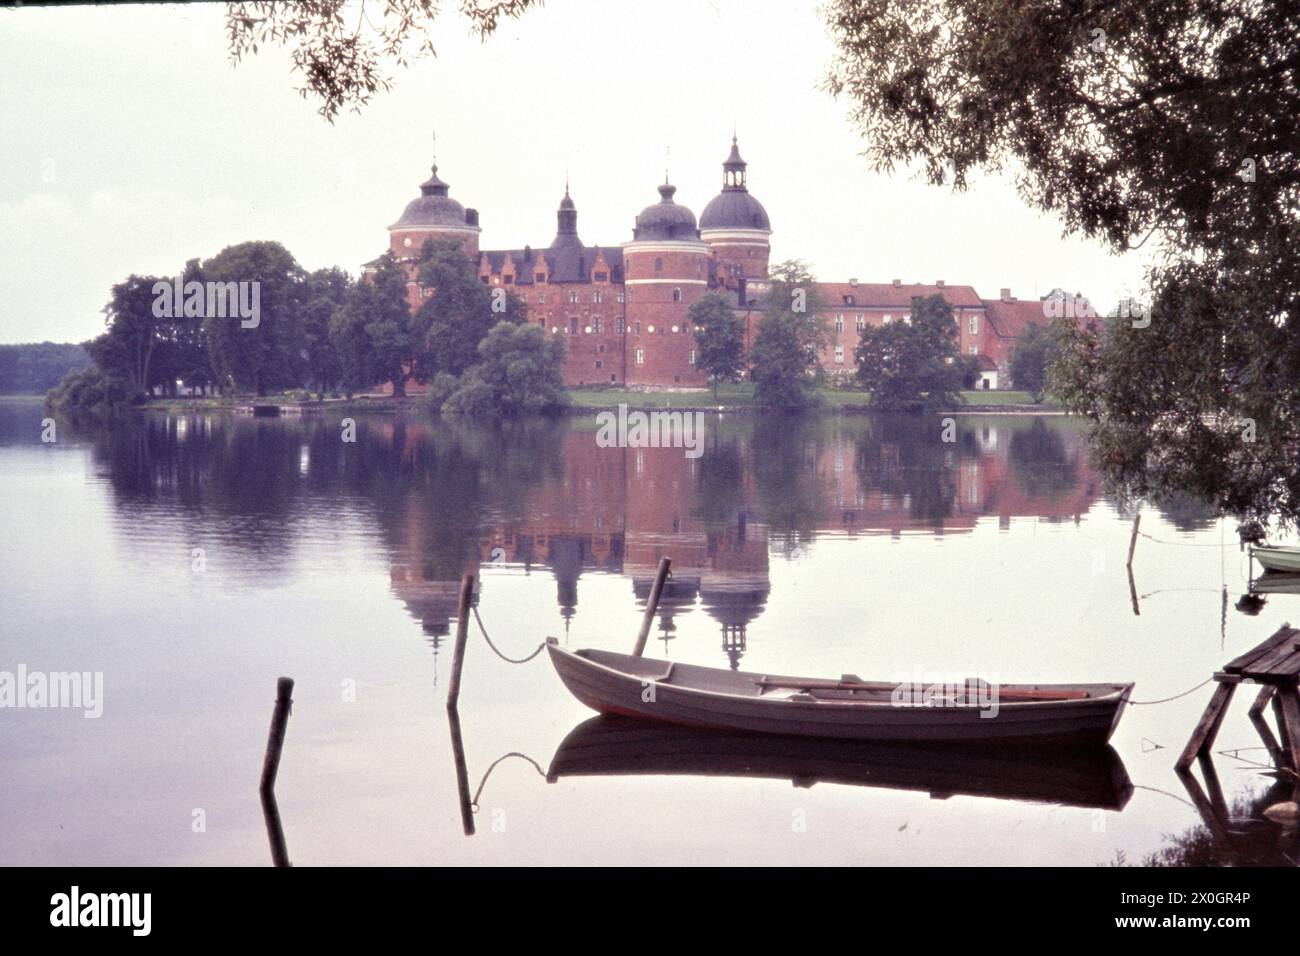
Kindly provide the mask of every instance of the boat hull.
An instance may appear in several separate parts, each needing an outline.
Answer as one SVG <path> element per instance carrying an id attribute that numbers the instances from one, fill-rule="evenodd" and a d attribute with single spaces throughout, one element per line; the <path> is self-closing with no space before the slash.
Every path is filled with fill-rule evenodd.
<path id="1" fill-rule="evenodd" d="M 995 748 L 799 738 L 679 727 L 661 723 L 603 715 L 591 717 L 571 731 L 556 751 L 547 773 L 548 782 L 570 777 L 683 775 L 788 780 L 800 788 L 823 784 L 926 792 L 938 800 L 957 795 L 1114 810 L 1122 810 L 1134 790 L 1120 757 L 1108 746 L 1087 749 L 1025 746 Z"/>
<path id="2" fill-rule="evenodd" d="M 1253 547 L 1250 552 L 1265 570 L 1294 574 L 1300 573 L 1300 548 Z"/>
<path id="3" fill-rule="evenodd" d="M 700 728 L 805 737 L 883 741 L 977 744 L 1013 741 L 1062 742 L 1086 747 L 1105 743 L 1117 725 L 1133 685 L 1129 684 L 1055 685 L 1004 685 L 995 707 L 961 704 L 933 705 L 897 703 L 887 690 L 870 699 L 831 698 L 803 693 L 771 693 L 766 689 L 803 680 L 798 678 L 719 670 L 595 650 L 572 651 L 548 642 L 549 655 L 564 685 L 577 699 L 598 712 Z M 1031 692 L 1088 694 L 1080 699 L 1014 700 Z"/>

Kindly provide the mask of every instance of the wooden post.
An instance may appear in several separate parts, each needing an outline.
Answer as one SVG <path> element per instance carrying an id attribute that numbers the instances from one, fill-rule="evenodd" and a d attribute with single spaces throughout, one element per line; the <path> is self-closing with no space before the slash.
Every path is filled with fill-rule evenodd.
<path id="1" fill-rule="evenodd" d="M 1271 685 L 1266 685 L 1261 688 L 1256 700 L 1249 709 L 1249 719 L 1259 734 L 1275 766 L 1281 769 L 1286 765 L 1278 742 L 1262 713 L 1276 693 L 1276 688 Z"/>
<path id="2" fill-rule="evenodd" d="M 1292 769 L 1300 771 L 1300 694 L 1294 684 L 1280 689 L 1275 699 L 1279 701 L 1284 720 L 1286 742 Z"/>
<path id="3" fill-rule="evenodd" d="M 669 575 L 671 564 L 671 559 L 667 557 L 661 557 L 657 573 L 648 598 L 645 612 L 633 654 L 638 657 L 642 655 L 652 626 L 665 582 Z"/>
<path id="4" fill-rule="evenodd" d="M 291 867 L 283 829 L 274 792 L 270 789 L 263 789 L 261 793 L 261 800 L 271 853 L 273 865 L 277 867 Z"/>
<path id="5" fill-rule="evenodd" d="M 474 575 L 466 574 L 462 579 L 458 603 L 457 624 L 453 656 L 452 671 L 448 689 L 446 706 L 448 711 L 454 711 L 458 704 L 464 655 L 468 631 L 468 621 L 471 609 L 474 581 Z"/>
<path id="6" fill-rule="evenodd" d="M 260 788 L 263 793 L 271 792 L 274 788 L 292 702 L 293 679 L 286 677 L 280 677 L 277 682 L 277 696 L 274 708 L 264 760 Z"/>
<path id="7" fill-rule="evenodd" d="M 1127 561 L 1127 567 L 1131 569 L 1133 561 L 1140 525 L 1140 512 L 1135 514 L 1133 523 Z"/>
<path id="8" fill-rule="evenodd" d="M 1127 573 L 1133 612 L 1136 616 L 1140 616 L 1140 606 L 1134 578 L 1131 566 L 1131 551 L 1130 554 L 1130 563 L 1127 569 Z"/>
<path id="9" fill-rule="evenodd" d="M 475 834 L 475 826 L 469 786 L 467 766 L 458 712 L 455 708 L 448 708 L 448 718 L 457 782 L 458 801 L 461 814 L 463 831 L 467 837 Z"/>
<path id="10" fill-rule="evenodd" d="M 1211 746 L 1236 687 L 1235 683 L 1219 682 L 1210 701 L 1202 715 L 1185 748 L 1175 765 L 1177 769 L 1184 769 L 1190 766 L 1194 759 L 1203 752 L 1208 752 Z"/>

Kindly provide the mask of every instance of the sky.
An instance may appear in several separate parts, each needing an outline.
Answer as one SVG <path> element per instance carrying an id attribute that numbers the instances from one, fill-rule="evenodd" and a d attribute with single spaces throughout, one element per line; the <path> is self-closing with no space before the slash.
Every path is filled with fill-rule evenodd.
<path id="1" fill-rule="evenodd" d="M 1019 297 L 1040 296 L 1057 287 L 1083 294 L 1102 310 L 1142 290 L 1142 254 L 1112 255 L 1097 242 L 1063 237 L 1060 220 L 1025 206 L 1006 175 L 976 174 L 965 194 L 927 184 L 909 171 L 873 174 L 844 104 L 819 88 L 835 51 L 815 4 L 716 0 L 550 0 L 481 43 L 455 13 L 444 13 L 431 32 L 438 56 L 391 70 L 394 88 L 330 126 L 298 92 L 287 50 L 270 47 L 236 65 L 228 59 L 223 4 L 0 9 L 0 342 L 82 341 L 102 332 L 110 286 L 132 273 L 174 275 L 189 258 L 208 258 L 238 241 L 278 240 L 309 270 L 338 264 L 352 273 L 387 247 L 387 230 L 427 176 L 433 154 L 454 198 L 480 211 L 483 249 L 549 245 L 567 174 L 579 215 L 579 235 L 591 245 L 627 242 L 636 213 L 654 202 L 666 169 L 682 202 L 697 214 L 719 190 L 733 127 L 749 167 L 749 186 L 773 221 L 772 261 L 803 258 L 822 281 L 967 283 L 988 299 L 1007 286 Z"/>

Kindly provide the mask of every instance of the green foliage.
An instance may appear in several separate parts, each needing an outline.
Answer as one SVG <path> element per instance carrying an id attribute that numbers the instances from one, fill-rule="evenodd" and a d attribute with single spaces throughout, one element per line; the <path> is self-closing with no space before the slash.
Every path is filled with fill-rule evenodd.
<path id="1" fill-rule="evenodd" d="M 59 384 L 67 374 L 87 368 L 93 362 L 82 345 L 43 342 L 27 344 L 0 345 L 0 394 L 44 394 Z"/>
<path id="2" fill-rule="evenodd" d="M 413 348 L 411 372 L 416 381 L 425 382 L 438 373 L 460 375 L 479 359 L 479 345 L 498 322 L 507 321 L 517 324 L 526 322 L 526 304 L 512 292 L 500 287 L 493 290 L 478 279 L 476 263 L 465 255 L 462 245 L 455 239 L 438 241 L 426 240 L 422 248 L 417 270 L 420 284 L 432 292 L 411 318 Z"/>
<path id="3" fill-rule="evenodd" d="M 744 367 L 744 323 L 735 313 L 727 298 L 717 293 L 708 293 L 689 308 L 687 320 L 693 327 L 698 350 L 696 361 L 697 367 L 707 375 L 712 386 L 715 401 L 719 384 L 738 380 Z"/>
<path id="4" fill-rule="evenodd" d="M 217 383 L 264 395 L 270 390 L 294 386 L 302 380 L 304 362 L 302 356 L 303 335 L 299 313 L 305 274 L 292 255 L 279 242 L 253 241 L 230 246 L 202 264 L 193 277 L 196 281 L 212 282 L 259 283 L 258 302 L 260 310 L 256 325 L 250 325 L 236 317 L 206 316 L 202 325 Z"/>
<path id="5" fill-rule="evenodd" d="M 936 410 L 962 403 L 960 392 L 966 370 L 958 355 L 958 329 L 950 306 L 942 296 L 936 294 L 914 301 L 909 321 L 894 322 L 877 327 L 868 325 L 861 334 L 855 353 L 858 382 L 872 393 L 872 405 L 885 410 Z"/>
<path id="6" fill-rule="evenodd" d="M 334 315 L 344 304 L 352 284 L 349 276 L 341 269 L 333 267 L 316 271 L 307 275 L 300 314 L 304 341 L 307 382 L 315 387 L 318 399 L 339 384 L 342 378 L 342 364 L 330 336 L 330 324 Z"/>
<path id="7" fill-rule="evenodd" d="M 370 283 L 371 289 L 360 301 L 365 307 L 364 330 L 368 340 L 369 372 L 373 380 L 388 380 L 392 382 L 395 396 L 404 396 L 406 375 L 415 363 L 416 337 L 413 331 L 406 290 L 407 276 L 405 267 L 390 253 L 384 253 Z"/>
<path id="8" fill-rule="evenodd" d="M 771 283 L 763 315 L 759 322 L 750 356 L 756 403 L 764 408 L 796 410 L 812 407 L 817 401 L 817 390 L 824 375 L 817 354 L 830 340 L 830 328 L 820 317 L 814 277 L 804 262 L 792 260 L 778 264 L 771 269 Z"/>
<path id="9" fill-rule="evenodd" d="M 105 415 L 117 413 L 127 408 L 139 394 L 130 383 L 120 376 L 92 366 L 69 373 L 46 397 L 45 406 L 50 412 L 73 416 L 80 414 Z"/>
<path id="10" fill-rule="evenodd" d="M 1150 327 L 1134 329 L 1127 321 L 1069 333 L 1072 351 L 1048 377 L 1069 408 L 1093 420 L 1093 447 L 1113 487 L 1124 493 L 1157 495 L 1187 492 L 1245 516 L 1300 520 L 1300 430 L 1295 409 L 1300 408 L 1300 222 L 1296 215 L 1300 138 L 1296 37 L 1300 31 L 1296 4 L 1239 0 L 1123 0 L 1100 4 L 1010 4 L 997 0 L 949 0 L 903 5 L 884 0 L 833 0 L 827 12 L 839 55 L 827 83 L 831 91 L 848 99 L 876 168 L 917 162 L 935 183 L 951 179 L 961 188 L 970 169 L 1014 164 L 1025 200 L 1062 218 L 1068 231 L 1102 239 L 1119 252 L 1159 234 L 1161 258 L 1148 274 Z"/>
<path id="11" fill-rule="evenodd" d="M 502 321 L 493 327 L 479 347 L 480 361 L 463 375 L 458 386 L 445 403 L 444 410 L 450 413 L 464 415 L 515 417 L 530 413 L 553 414 L 563 409 L 568 403 L 563 381 L 565 353 L 564 344 L 560 338 L 546 335 L 540 327 Z"/>
<path id="12" fill-rule="evenodd" d="M 87 350 L 96 365 L 107 374 L 126 382 L 134 393 L 141 394 L 153 383 L 151 361 L 159 340 L 158 329 L 163 321 L 153 316 L 153 305 L 156 298 L 154 287 L 160 278 L 133 274 L 125 280 L 113 286 L 105 310 L 107 331 L 87 344 Z"/>
<path id="13" fill-rule="evenodd" d="M 1031 395 L 1035 404 L 1041 403 L 1046 392 L 1048 370 L 1060 355 L 1060 337 L 1067 333 L 1063 321 L 1059 327 L 1033 322 L 1026 328 L 1017 341 L 1010 360 L 1011 385 L 1026 391 Z"/>
<path id="14" fill-rule="evenodd" d="M 303 97 L 313 96 L 322 101 L 318 112 L 331 123 L 344 106 L 358 112 L 375 92 L 388 90 L 392 84 L 386 73 L 392 66 L 405 66 L 411 59 L 435 54 L 429 34 L 439 11 L 438 0 L 388 0 L 365 7 L 361 18 L 344 9 L 344 0 L 299 0 L 293 3 L 267 1 L 230 3 L 225 16 L 229 53 L 234 62 L 266 45 L 290 46 L 293 69 L 304 77 L 304 85 L 298 89 Z M 516 18 L 541 0 L 463 0 L 457 7 L 481 39 L 494 32 L 501 18 Z"/>

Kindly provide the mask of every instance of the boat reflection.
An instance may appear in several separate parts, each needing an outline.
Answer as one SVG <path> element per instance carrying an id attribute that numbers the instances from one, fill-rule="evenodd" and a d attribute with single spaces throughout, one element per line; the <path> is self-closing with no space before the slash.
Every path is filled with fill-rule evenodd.
<path id="1" fill-rule="evenodd" d="M 691 775 L 788 779 L 799 788 L 821 783 L 928 792 L 935 800 L 961 795 L 1121 811 L 1134 790 L 1123 762 L 1111 747 L 1072 750 L 1060 748 L 920 746 L 756 735 L 670 726 L 612 716 L 596 716 L 576 726 L 559 746 L 547 774 L 548 782 L 581 776 Z"/>

